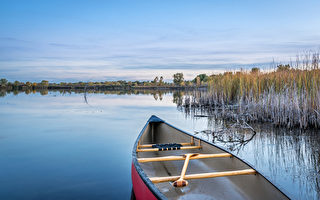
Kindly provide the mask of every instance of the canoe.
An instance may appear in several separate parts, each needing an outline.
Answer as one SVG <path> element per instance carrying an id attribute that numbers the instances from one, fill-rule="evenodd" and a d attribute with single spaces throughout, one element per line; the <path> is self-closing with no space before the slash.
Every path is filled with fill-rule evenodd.
<path id="1" fill-rule="evenodd" d="M 139 135 L 133 147 L 132 174 L 133 191 L 136 199 L 141 200 L 164 199 L 257 199 L 261 200 L 266 199 L 289 199 L 287 196 L 250 165 L 236 156 L 220 147 L 185 132 L 173 126 L 161 119 L 153 115 L 150 118 Z"/>

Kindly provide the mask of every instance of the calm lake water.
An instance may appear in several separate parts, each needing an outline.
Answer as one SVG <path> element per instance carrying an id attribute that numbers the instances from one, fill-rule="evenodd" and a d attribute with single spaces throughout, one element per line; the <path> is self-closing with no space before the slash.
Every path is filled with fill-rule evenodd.
<path id="1" fill-rule="evenodd" d="M 132 147 L 137 136 L 149 117 L 154 114 L 180 128 L 231 150 L 241 158 L 247 161 L 287 194 L 291 199 L 320 199 L 320 134 L 318 130 L 306 131 L 279 129 L 264 125 L 251 125 L 257 130 L 257 134 L 247 144 L 239 145 L 232 143 L 217 141 L 212 132 L 218 132 L 230 123 L 204 117 L 194 118 L 178 109 L 175 103 L 183 94 L 179 93 L 153 94 L 133 94 L 117 93 L 113 94 L 91 93 L 87 94 L 85 99 L 83 93 L 71 93 L 49 92 L 50 93 L 18 94 L 8 94 L 0 98 L 0 199 L 115 199 L 130 199 L 132 187 L 130 170 Z M 251 135 L 248 131 L 240 131 L 224 137 L 236 137 L 234 134 Z"/>

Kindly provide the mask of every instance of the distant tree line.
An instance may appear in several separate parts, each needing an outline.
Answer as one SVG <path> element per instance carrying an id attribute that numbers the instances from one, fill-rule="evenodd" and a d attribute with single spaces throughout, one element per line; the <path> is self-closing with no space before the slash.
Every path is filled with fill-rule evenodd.
<path id="1" fill-rule="evenodd" d="M 183 73 L 175 73 L 173 76 L 172 82 L 165 82 L 163 76 L 157 76 L 151 81 L 124 81 L 126 80 L 94 82 L 92 81 L 85 82 L 81 81 L 77 82 L 69 82 L 51 83 L 47 80 L 43 80 L 40 82 L 29 82 L 31 81 L 23 82 L 18 81 L 10 82 L 4 78 L 0 79 L 0 88 L 8 90 L 25 90 L 48 89 L 69 89 L 73 88 L 78 89 L 85 88 L 89 88 L 93 89 L 98 88 L 120 89 L 141 88 L 166 87 L 204 87 L 210 85 L 212 85 L 215 79 L 223 75 L 233 74 L 233 72 L 225 72 L 222 74 L 214 74 L 209 76 L 205 74 L 201 74 L 197 75 L 194 79 L 190 80 L 185 80 Z M 291 70 L 290 64 L 284 65 L 280 64 L 282 65 L 278 65 L 275 71 L 278 72 L 282 72 Z M 251 69 L 250 73 L 257 76 L 261 73 L 259 67 L 255 67 Z M 235 73 L 242 73 L 241 71 Z"/>
<path id="2" fill-rule="evenodd" d="M 0 85 L 1 89 L 12 90 L 26 90 L 49 89 L 68 89 L 74 88 L 78 89 L 83 88 L 97 88 L 124 89 L 137 88 L 170 87 L 168 88 L 177 87 L 193 87 L 206 86 L 208 81 L 208 76 L 205 74 L 201 74 L 196 77 L 190 81 L 184 79 L 183 73 L 177 73 L 173 75 L 173 82 L 165 82 L 163 76 L 157 76 L 151 81 L 127 81 L 123 80 L 113 81 L 91 82 L 93 81 L 85 82 L 81 81 L 77 82 L 69 82 L 51 83 L 47 80 L 43 80 L 40 82 L 29 82 L 31 81 L 24 82 L 18 81 L 10 82 L 4 78 L 0 79 Z"/>

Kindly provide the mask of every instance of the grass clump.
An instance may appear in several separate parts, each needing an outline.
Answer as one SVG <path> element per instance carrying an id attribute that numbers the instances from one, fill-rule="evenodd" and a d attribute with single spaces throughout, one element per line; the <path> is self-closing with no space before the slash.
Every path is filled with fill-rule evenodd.
<path id="1" fill-rule="evenodd" d="M 304 55 L 302 60 L 298 56 L 295 66 L 289 65 L 278 65 L 276 69 L 268 72 L 261 72 L 258 68 L 254 68 L 250 71 L 226 72 L 222 74 L 209 76 L 209 95 L 202 95 L 200 99 L 196 97 L 193 101 L 202 104 L 205 102 L 206 106 L 214 108 L 218 106 L 235 105 L 239 114 L 245 114 L 249 121 L 271 122 L 281 126 L 306 128 L 309 127 L 320 127 L 320 80 L 319 57 L 319 53 Z"/>

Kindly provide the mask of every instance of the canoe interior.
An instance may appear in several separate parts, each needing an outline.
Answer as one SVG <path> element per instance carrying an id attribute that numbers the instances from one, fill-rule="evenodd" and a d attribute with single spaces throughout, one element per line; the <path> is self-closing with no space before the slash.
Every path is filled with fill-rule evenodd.
<path id="1" fill-rule="evenodd" d="M 177 188 L 172 186 L 172 182 L 156 183 L 154 184 L 161 193 L 169 199 L 261 199 L 288 199 L 282 192 L 268 181 L 258 173 L 255 175 L 243 175 L 224 177 L 188 180 L 189 186 Z M 139 140 L 139 144 L 153 144 L 176 143 L 187 143 L 191 141 L 191 136 L 165 123 L 159 122 L 152 122 L 147 125 Z M 226 157 L 224 158 L 208 158 L 204 159 L 190 160 L 186 174 L 193 174 L 213 172 L 218 172 L 238 170 L 251 169 L 251 167 L 242 161 L 235 157 Z M 180 176 L 181 170 L 184 163 L 183 159 L 175 161 L 166 161 L 139 163 L 141 168 L 148 177 Z M 207 154 L 226 153 L 226 152 L 208 143 L 201 141 L 202 149 L 180 150 L 149 152 L 136 152 L 136 157 L 141 158 L 160 157 L 174 155 L 183 155 L 187 153 L 196 153 Z M 198 145 L 198 139 L 195 139 L 195 144 Z"/>

